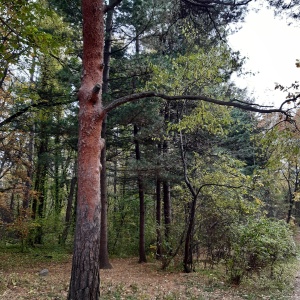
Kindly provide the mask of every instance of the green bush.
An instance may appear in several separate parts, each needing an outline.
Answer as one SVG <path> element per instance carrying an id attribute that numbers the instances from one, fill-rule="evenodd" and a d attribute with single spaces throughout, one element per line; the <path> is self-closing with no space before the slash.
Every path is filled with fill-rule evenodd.
<path id="1" fill-rule="evenodd" d="M 296 253 L 296 246 L 292 236 L 292 232 L 288 226 L 284 221 L 273 220 L 271 219 L 263 218 L 258 220 L 254 219 L 248 220 L 246 224 L 233 226 L 232 229 L 230 239 L 230 245 L 231 249 L 230 254 L 226 259 L 226 265 L 231 282 L 234 283 L 239 284 L 244 276 L 247 274 L 255 272 L 259 273 L 263 269 L 270 266 L 272 275 L 273 266 L 277 263 L 288 259 Z"/>

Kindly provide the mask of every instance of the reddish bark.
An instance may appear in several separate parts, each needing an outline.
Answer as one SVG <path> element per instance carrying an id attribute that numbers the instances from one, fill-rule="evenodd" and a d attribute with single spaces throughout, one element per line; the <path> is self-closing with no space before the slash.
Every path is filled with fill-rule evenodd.
<path id="1" fill-rule="evenodd" d="M 102 83 L 104 26 L 103 25 L 103 18 L 104 6 L 102 0 L 82 0 L 83 26 L 83 73 L 81 85 L 79 92 L 79 129 L 78 152 L 78 188 L 77 211 L 76 228 L 71 278 L 68 299 L 77 300 L 86 300 L 99 299 L 100 295 L 99 286 L 100 286 L 99 263 L 100 233 L 100 214 L 101 210 L 100 195 L 100 154 L 103 147 L 100 137 L 102 124 L 104 115 L 102 110 L 100 89 Z"/>

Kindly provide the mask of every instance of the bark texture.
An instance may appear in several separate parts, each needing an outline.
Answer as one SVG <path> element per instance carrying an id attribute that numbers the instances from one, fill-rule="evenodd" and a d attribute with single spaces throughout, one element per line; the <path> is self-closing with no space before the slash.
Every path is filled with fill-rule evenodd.
<path id="1" fill-rule="evenodd" d="M 66 212 L 64 229 L 60 240 L 60 243 L 64 245 L 67 239 L 69 231 L 71 224 L 72 209 L 73 201 L 77 179 L 77 177 L 73 177 L 71 180 L 70 187 L 69 195 L 68 196 Z"/>
<path id="2" fill-rule="evenodd" d="M 101 152 L 101 164 L 102 166 L 100 182 L 101 188 L 101 225 L 100 248 L 100 269 L 111 269 L 112 267 L 109 261 L 108 246 L 108 237 L 107 218 L 108 208 L 107 187 L 106 164 L 106 144 L 105 142 L 103 148 Z M 108 94 L 109 84 L 110 58 L 111 58 L 112 31 L 114 9 L 112 8 L 106 13 L 105 32 L 104 55 L 103 84 L 102 87 L 102 95 Z M 103 120 L 101 136 L 103 141 L 107 140 L 106 139 L 106 133 L 107 117 Z M 108 5 L 113 5 L 114 1 L 110 0 Z"/>
<path id="3" fill-rule="evenodd" d="M 156 180 L 156 234 L 157 238 L 156 243 L 156 259 L 161 259 L 162 255 L 162 245 L 161 226 L 161 181 L 158 177 Z"/>
<path id="4" fill-rule="evenodd" d="M 139 194 L 139 201 L 140 205 L 139 218 L 140 223 L 139 226 L 139 263 L 142 263 L 147 262 L 145 247 L 145 203 L 144 188 L 144 184 L 142 176 L 140 170 L 138 170 L 138 175 L 137 182 Z M 141 159 L 141 155 L 138 138 L 137 139 L 138 129 L 137 125 L 134 125 L 134 138 L 135 148 L 136 160 L 139 162 Z"/>
<path id="5" fill-rule="evenodd" d="M 71 278 L 68 299 L 71 300 L 92 300 L 100 298 L 99 252 L 100 244 L 101 205 L 100 198 L 100 155 L 103 144 L 100 137 L 103 118 L 100 93 L 102 81 L 103 57 L 103 42 L 104 38 L 103 27 L 103 14 L 104 6 L 102 0 L 82 0 L 83 27 L 83 73 L 81 85 L 79 92 L 79 129 L 78 152 L 78 188 L 76 229 L 75 236 Z"/>

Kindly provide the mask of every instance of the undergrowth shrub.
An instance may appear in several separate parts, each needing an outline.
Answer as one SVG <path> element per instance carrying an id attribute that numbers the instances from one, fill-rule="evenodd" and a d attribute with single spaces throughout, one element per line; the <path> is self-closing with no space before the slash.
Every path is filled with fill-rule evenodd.
<path id="1" fill-rule="evenodd" d="M 295 255 L 296 251 L 296 246 L 294 241 L 292 232 L 288 225 L 283 221 L 282 221 L 263 218 L 258 220 L 254 219 L 250 219 L 244 224 L 238 224 L 232 228 L 230 239 L 230 244 L 231 250 L 225 261 L 229 278 L 232 283 L 239 284 L 245 275 L 250 274 L 254 272 L 259 273 L 263 269 L 270 267 L 270 277 L 273 273 L 273 268 L 276 263 L 284 261 Z"/>

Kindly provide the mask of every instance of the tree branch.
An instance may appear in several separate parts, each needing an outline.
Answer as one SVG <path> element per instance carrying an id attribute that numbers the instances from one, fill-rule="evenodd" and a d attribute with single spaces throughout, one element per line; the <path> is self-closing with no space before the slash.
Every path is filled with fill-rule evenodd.
<path id="1" fill-rule="evenodd" d="M 205 8 L 210 7 L 212 8 L 215 5 L 236 6 L 240 6 L 249 4 L 252 0 L 243 0 L 238 2 L 236 1 L 230 1 L 212 0 L 181 0 L 191 6 L 197 6 Z"/>
<path id="2" fill-rule="evenodd" d="M 285 104 L 289 104 L 291 102 L 295 102 L 299 97 L 300 99 L 300 94 L 292 98 L 286 100 L 281 104 L 280 109 L 283 109 L 283 107 Z"/>
<path id="3" fill-rule="evenodd" d="M 196 193 L 196 196 L 198 196 L 202 189 L 203 188 L 209 186 L 223 187 L 228 188 L 234 189 L 238 189 L 243 187 L 242 185 L 238 186 L 234 186 L 226 184 L 209 183 L 208 183 L 201 185 L 201 188 L 200 186 Z"/>
<path id="4" fill-rule="evenodd" d="M 71 101 L 52 103 L 53 102 L 43 101 L 37 103 L 33 103 L 30 105 L 25 107 L 9 117 L 0 122 L 0 127 L 1 127 L 11 122 L 18 117 L 22 115 L 28 111 L 32 108 L 39 107 L 49 107 L 61 105 L 72 103 L 78 100 L 69 100 Z"/>
<path id="5" fill-rule="evenodd" d="M 184 176 L 184 180 L 194 199 L 196 199 L 198 195 L 199 192 L 197 193 L 191 183 L 188 177 L 187 172 L 187 166 L 185 154 L 183 142 L 182 132 L 180 130 L 180 150 L 181 158 L 183 166 Z"/>
<path id="6" fill-rule="evenodd" d="M 267 108 L 263 106 L 257 105 L 259 104 L 248 103 L 240 101 L 230 101 L 230 102 L 219 100 L 202 95 L 188 95 L 172 96 L 152 91 L 144 92 L 129 95 L 115 100 L 109 104 L 104 108 L 104 114 L 107 113 L 123 104 L 145 98 L 155 97 L 164 99 L 168 101 L 177 100 L 202 101 L 213 103 L 218 105 L 239 108 L 244 110 L 256 112 L 261 113 L 281 113 L 289 117 L 291 117 L 288 110 L 284 110 L 282 105 L 278 108 Z"/>

